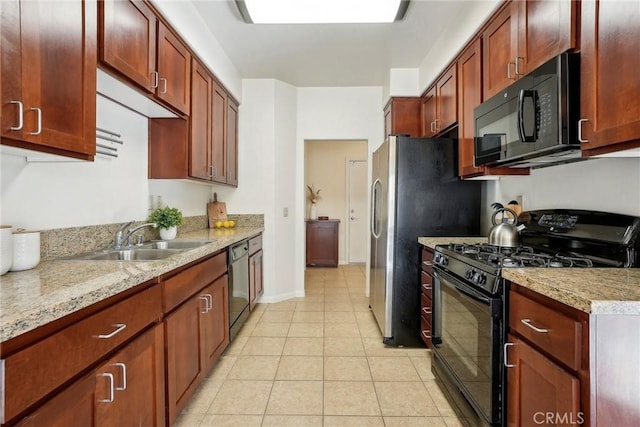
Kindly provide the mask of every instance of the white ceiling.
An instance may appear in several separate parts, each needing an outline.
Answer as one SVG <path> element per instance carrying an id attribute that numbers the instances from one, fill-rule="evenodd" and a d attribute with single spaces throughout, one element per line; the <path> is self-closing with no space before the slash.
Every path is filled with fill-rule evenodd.
<path id="1" fill-rule="evenodd" d="M 387 24 L 319 24 L 309 25 L 287 24 L 247 24 L 242 20 L 234 2 L 230 0 L 194 1 L 195 6 L 243 78 L 274 78 L 298 87 L 343 86 L 383 86 L 388 82 L 390 68 L 418 68 L 425 57 L 444 29 L 456 24 L 458 13 L 464 13 L 464 6 L 468 1 L 448 0 L 411 0 L 403 21 Z"/>

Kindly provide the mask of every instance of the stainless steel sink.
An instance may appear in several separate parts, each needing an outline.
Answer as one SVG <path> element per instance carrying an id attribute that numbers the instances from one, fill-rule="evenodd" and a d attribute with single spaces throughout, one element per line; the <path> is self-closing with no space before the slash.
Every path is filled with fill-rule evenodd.
<path id="1" fill-rule="evenodd" d="M 146 249 L 135 248 L 131 249 L 110 250 L 87 254 L 69 258 L 75 260 L 101 260 L 124 261 L 151 261 L 164 259 L 177 254 L 181 252 L 181 250 L 171 249 Z"/>
<path id="2" fill-rule="evenodd" d="M 170 241 L 152 241 L 143 245 L 142 248 L 149 248 L 154 250 L 173 249 L 180 249 L 182 250 L 196 248 L 207 244 L 213 242 L 210 240 L 172 240 Z"/>

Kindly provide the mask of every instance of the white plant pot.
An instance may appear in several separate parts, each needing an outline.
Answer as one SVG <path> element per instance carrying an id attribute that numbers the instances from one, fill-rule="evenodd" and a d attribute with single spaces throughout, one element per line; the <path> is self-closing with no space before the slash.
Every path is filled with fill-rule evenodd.
<path id="1" fill-rule="evenodd" d="M 160 228 L 159 232 L 160 234 L 160 238 L 163 240 L 172 240 L 176 238 L 177 232 L 177 228 L 178 227 L 174 226 L 167 229 L 165 228 Z"/>
<path id="2" fill-rule="evenodd" d="M 311 205 L 309 218 L 312 220 L 317 220 L 318 216 L 317 211 L 317 205 L 314 203 L 311 204 Z"/>

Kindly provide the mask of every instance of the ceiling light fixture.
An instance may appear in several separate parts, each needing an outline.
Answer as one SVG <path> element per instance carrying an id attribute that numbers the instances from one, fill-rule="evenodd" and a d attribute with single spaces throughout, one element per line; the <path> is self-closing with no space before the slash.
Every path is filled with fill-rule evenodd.
<path id="1" fill-rule="evenodd" d="M 248 23 L 265 24 L 346 23 L 388 23 L 401 20 L 404 16 L 410 0 L 236 0 L 236 4 L 244 21 Z"/>

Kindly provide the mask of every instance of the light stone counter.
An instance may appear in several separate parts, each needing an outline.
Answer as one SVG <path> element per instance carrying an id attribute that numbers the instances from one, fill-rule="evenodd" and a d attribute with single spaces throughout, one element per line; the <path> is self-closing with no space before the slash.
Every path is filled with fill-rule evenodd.
<path id="1" fill-rule="evenodd" d="M 596 314 L 629 314 L 640 315 L 640 269 L 634 268 L 629 269 L 617 268 L 503 268 L 502 277 L 541 294 L 587 313 Z"/>
<path id="2" fill-rule="evenodd" d="M 203 246 L 185 251 L 162 260 L 141 262 L 69 260 L 60 259 L 41 262 L 35 269 L 19 272 L 10 272 L 0 277 L 0 342 L 3 342 L 117 294 L 235 243 L 265 231 L 261 225 L 253 227 L 238 227 L 228 230 L 207 229 L 180 234 L 178 239 L 195 240 L 212 240 L 213 242 Z"/>
<path id="3" fill-rule="evenodd" d="M 434 249 L 436 245 L 440 245 L 452 243 L 458 244 L 462 244 L 487 243 L 487 237 L 418 237 L 418 243 L 424 246 Z"/>

